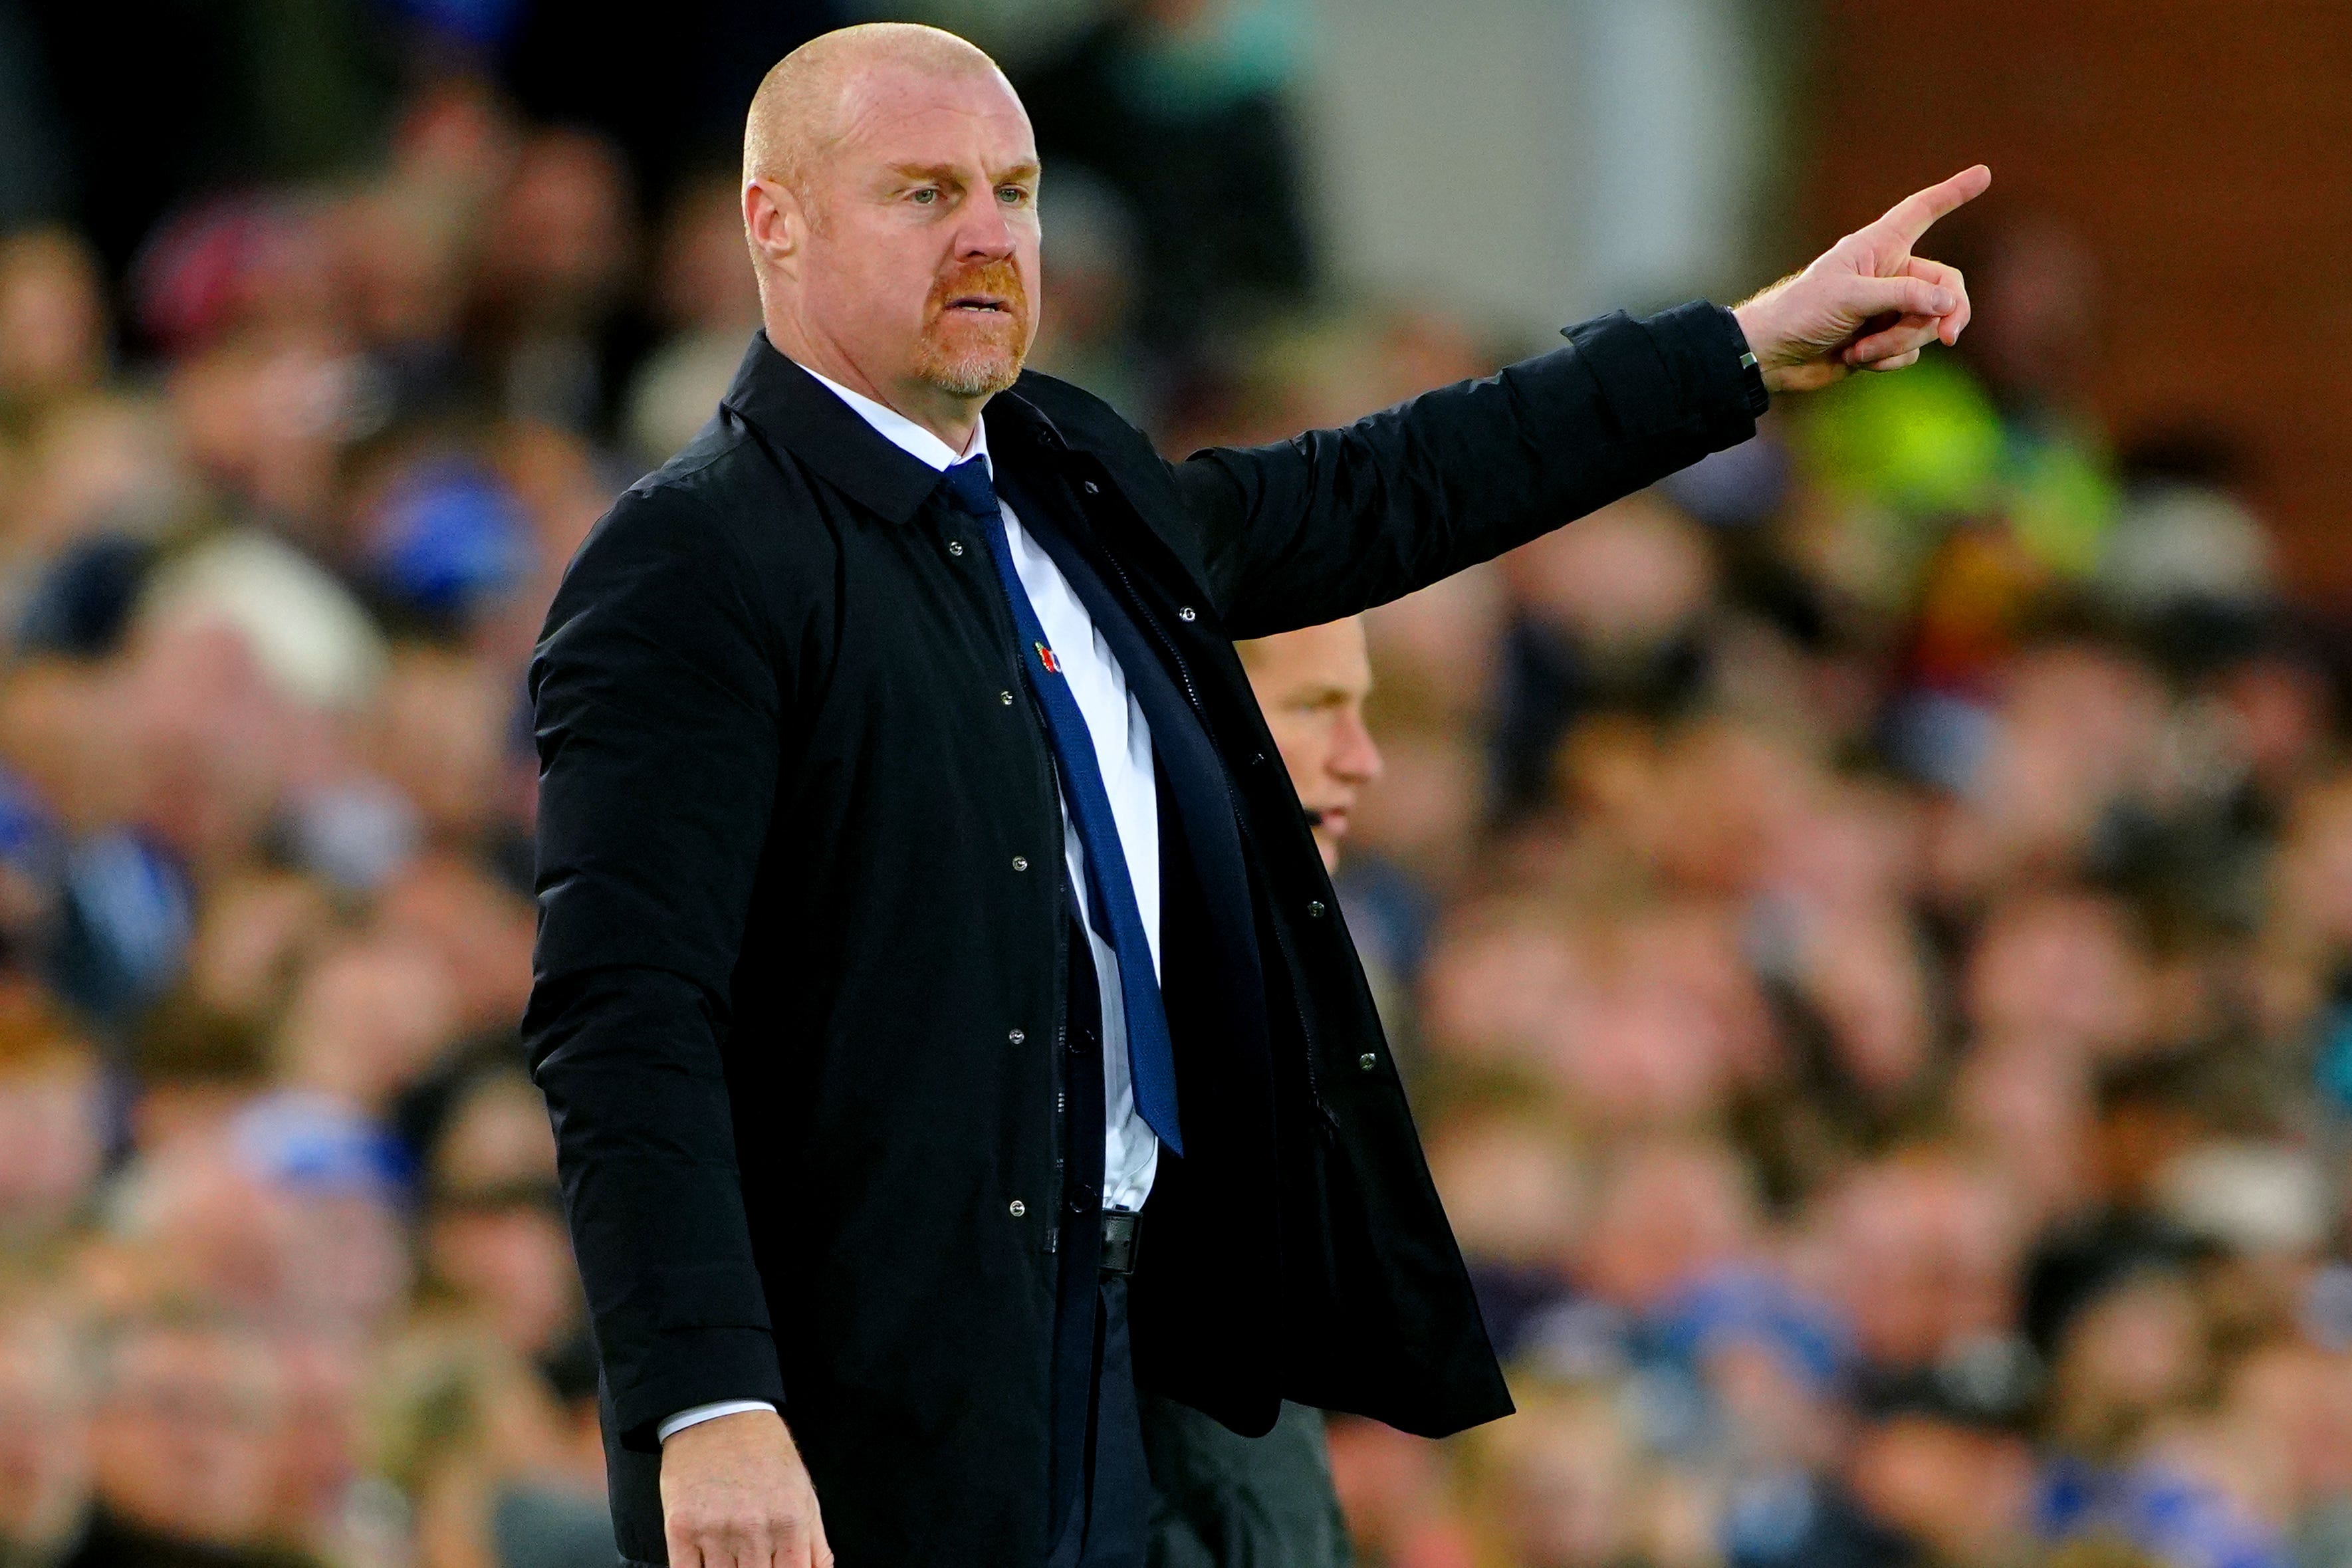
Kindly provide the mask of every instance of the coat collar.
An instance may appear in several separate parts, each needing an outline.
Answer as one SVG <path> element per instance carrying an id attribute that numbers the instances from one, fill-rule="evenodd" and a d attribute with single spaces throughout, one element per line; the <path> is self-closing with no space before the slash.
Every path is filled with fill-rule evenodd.
<path id="1" fill-rule="evenodd" d="M 898 524 L 909 520 L 940 484 L 940 473 L 889 441 L 809 372 L 774 349 L 761 329 L 753 333 L 732 382 L 721 401 L 769 442 L 786 450 L 858 504 Z M 992 397 L 985 410 L 992 462 L 1002 462 L 1016 445 L 1060 452 L 1066 444 L 1050 420 L 1014 390 Z"/>

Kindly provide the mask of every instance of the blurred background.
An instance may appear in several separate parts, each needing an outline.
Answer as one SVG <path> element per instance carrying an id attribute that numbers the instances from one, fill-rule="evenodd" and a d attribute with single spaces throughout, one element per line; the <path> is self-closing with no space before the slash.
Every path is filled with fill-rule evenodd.
<path id="1" fill-rule="evenodd" d="M 1751 444 L 1370 619 L 1386 771 L 1358 816 L 1342 888 L 1522 1414 L 1444 1445 L 1335 1420 L 1334 1462 L 1361 1562 L 1389 1568 L 2340 1568 L 2352 1563 L 2352 1284 L 2343 1145 L 2352 1104 L 2352 550 L 2343 533 L 2352 361 L 2352 16 L 2337 0 L 1948 0 L 1927 16 L 1847 0 L 931 0 L 890 13 L 954 26 L 998 53 L 1029 102 L 1047 161 L 1044 365 L 1102 392 L 1176 455 L 1344 419 L 1538 350 L 1583 314 L 1744 295 L 1927 182 L 1981 158 L 1997 184 L 1926 248 L 1968 269 L 1978 317 L 1960 350 L 1775 411 Z M 551 589 L 591 521 L 707 417 L 757 319 L 734 194 L 741 110 L 767 65 L 810 34 L 866 14 L 848 0 L 0 0 L 0 1565 L 15 1568 L 566 1568 L 610 1564 L 587 1354 L 540 1103 L 513 1034 L 529 983 L 533 768 L 520 676 Z"/>

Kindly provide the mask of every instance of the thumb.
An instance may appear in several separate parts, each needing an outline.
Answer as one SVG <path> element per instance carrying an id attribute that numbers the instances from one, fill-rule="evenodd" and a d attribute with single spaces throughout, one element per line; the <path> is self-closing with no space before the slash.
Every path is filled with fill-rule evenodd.
<path id="1" fill-rule="evenodd" d="M 1958 307 L 1958 297 L 1950 289 L 1917 277 L 1853 277 L 1847 280 L 1843 300 L 1855 315 L 1864 319 L 1886 314 L 1928 318 L 1945 317 Z"/>

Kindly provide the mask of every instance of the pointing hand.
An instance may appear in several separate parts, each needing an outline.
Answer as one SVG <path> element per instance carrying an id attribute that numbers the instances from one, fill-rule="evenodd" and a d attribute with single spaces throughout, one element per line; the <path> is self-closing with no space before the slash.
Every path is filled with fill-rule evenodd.
<path id="1" fill-rule="evenodd" d="M 1981 193 L 1990 183 L 1990 169 L 1980 163 L 1906 198 L 1872 224 L 1845 236 L 1802 270 L 1752 297 L 1734 309 L 1769 391 L 1809 391 L 1835 382 L 1853 370 L 1895 371 L 1914 363 L 1928 340 L 1954 343 L 1969 319 L 1970 307 L 1962 276 L 1952 267 L 1913 254 L 1914 247 L 1933 222 Z"/>

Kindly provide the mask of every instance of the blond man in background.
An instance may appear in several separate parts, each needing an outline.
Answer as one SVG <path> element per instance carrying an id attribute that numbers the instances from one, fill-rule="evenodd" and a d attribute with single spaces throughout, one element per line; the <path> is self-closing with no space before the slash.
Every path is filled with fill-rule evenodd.
<path id="1" fill-rule="evenodd" d="M 1333 1484 L 1321 1411 L 1286 1400 L 1272 1431 L 1255 1438 L 1240 1437 L 1196 1409 L 1146 1392 L 1140 1401 L 1143 1437 L 1157 1500 L 1150 1543 L 1151 1568 L 1343 1568 L 1353 1557 Z M 1373 683 L 1362 617 L 1357 616 L 1235 644 L 1327 870 L 1336 870 L 1361 790 L 1377 778 L 1383 763 L 1363 713 Z"/>

